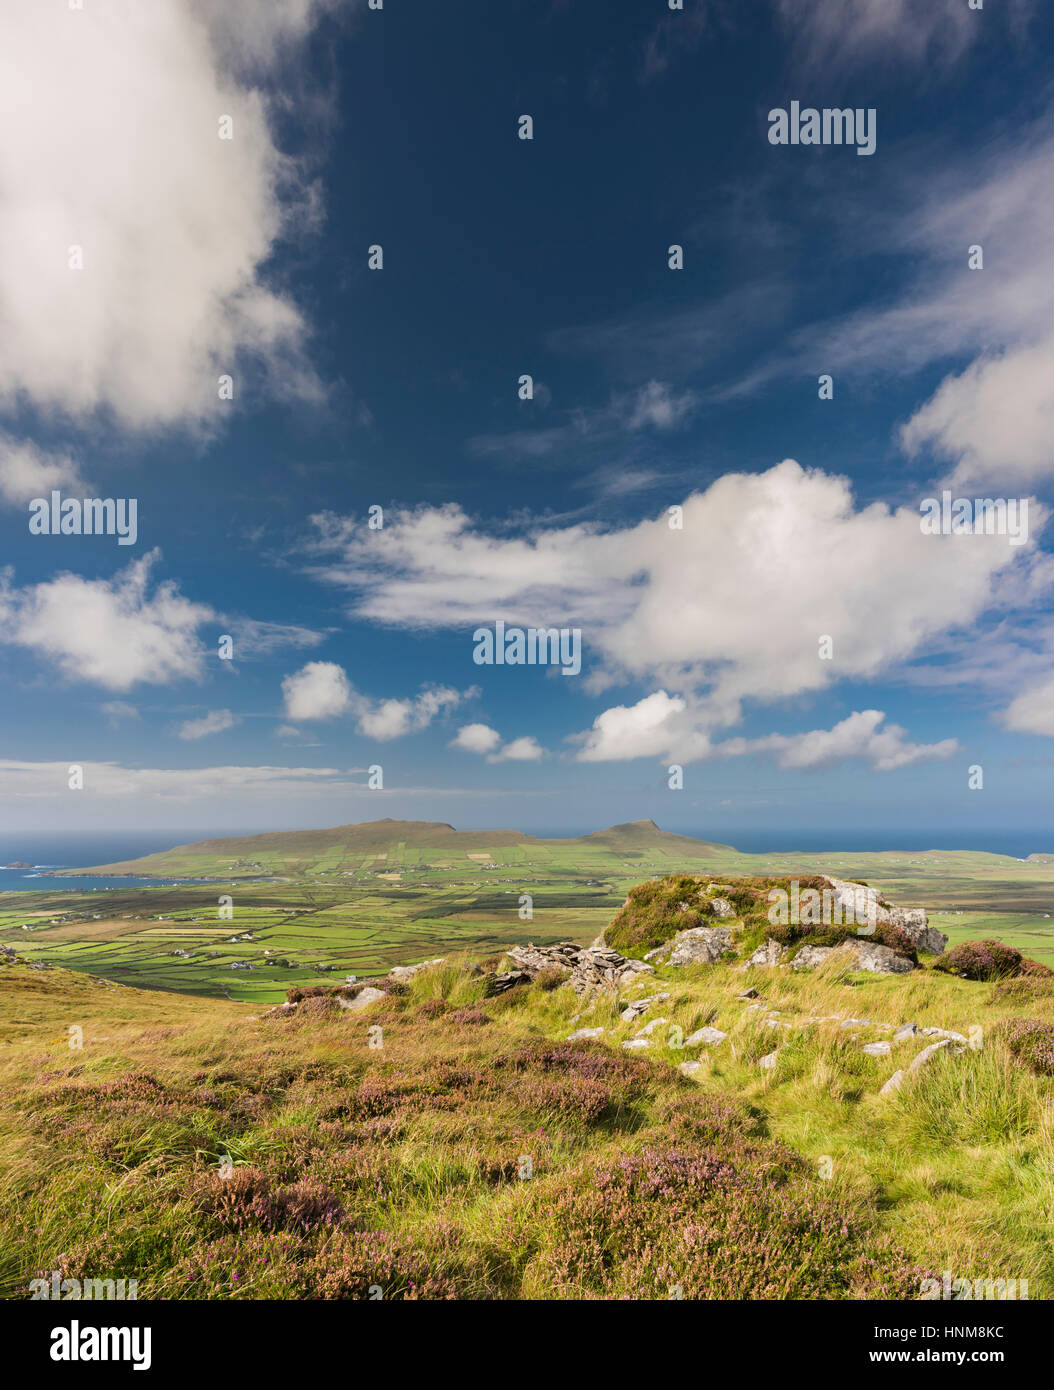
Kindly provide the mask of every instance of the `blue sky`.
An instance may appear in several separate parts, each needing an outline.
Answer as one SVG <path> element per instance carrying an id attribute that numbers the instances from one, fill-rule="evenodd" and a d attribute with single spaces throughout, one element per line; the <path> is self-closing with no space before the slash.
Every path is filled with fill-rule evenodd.
<path id="1" fill-rule="evenodd" d="M 1046 787 L 1054 753 L 1054 567 L 1044 526 L 1054 475 L 1052 15 L 1024 0 L 753 0 L 494 2 L 259 3 L 249 16 L 215 0 L 91 0 L 82 12 L 15 0 L 1 67 L 0 165 L 0 532 L 3 536 L 0 828 L 294 828 L 392 816 L 565 831 L 650 816 L 661 825 L 734 841 L 736 829 L 928 830 L 974 843 L 984 831 L 1054 828 Z M 473 631 L 496 622 L 580 630 L 583 671 L 473 664 Z M 30 501 L 60 495 L 137 499 L 136 544 L 104 536 L 29 534 Z M 769 143 L 769 111 L 791 105 L 875 110 L 877 149 Z M 947 489 L 954 498 L 1028 499 L 1029 536 L 922 534 L 919 504 Z"/>

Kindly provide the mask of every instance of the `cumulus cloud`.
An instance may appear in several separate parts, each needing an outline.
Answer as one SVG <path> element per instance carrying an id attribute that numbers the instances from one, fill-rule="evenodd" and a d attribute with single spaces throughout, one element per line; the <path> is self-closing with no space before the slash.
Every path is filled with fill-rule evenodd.
<path id="1" fill-rule="evenodd" d="M 204 670 L 205 649 L 197 634 L 200 626 L 215 616 L 211 608 L 182 596 L 174 581 L 164 581 L 151 588 L 150 574 L 161 553 L 154 549 L 110 579 L 89 580 L 71 573 L 61 573 L 52 580 L 20 590 L 12 589 L 9 577 L 0 593 L 0 639 L 25 647 L 55 662 L 67 679 L 90 682 L 114 691 L 125 691 L 137 684 L 165 684 L 182 678 L 199 678 Z"/>
<path id="2" fill-rule="evenodd" d="M 1014 699 L 1003 714 L 1003 721 L 1006 727 L 1017 732 L 1054 736 L 1054 677 L 1049 677 L 1031 685 Z"/>
<path id="3" fill-rule="evenodd" d="M 282 680 L 282 688 L 285 712 L 293 721 L 329 719 L 344 713 L 351 706 L 352 688 L 343 669 L 334 662 L 312 662 Z"/>
<path id="4" fill-rule="evenodd" d="M 542 759 L 545 755 L 545 751 L 533 737 L 525 736 L 513 740 L 503 746 L 498 752 L 488 755 L 488 761 L 493 763 L 507 761 L 536 761 Z"/>
<path id="5" fill-rule="evenodd" d="M 866 710 L 853 713 L 829 730 L 814 730 L 792 735 L 771 735 L 755 740 L 727 740 L 715 749 L 718 756 L 729 757 L 757 753 L 772 753 L 781 767 L 789 769 L 815 769 L 832 766 L 850 759 L 865 759 L 876 771 L 888 771 L 926 761 L 947 759 L 959 749 L 958 741 L 952 738 L 926 745 L 910 743 L 902 726 L 891 724 L 883 726 L 886 714 L 877 710 Z"/>
<path id="6" fill-rule="evenodd" d="M 497 731 L 482 723 L 471 723 L 460 728 L 455 738 L 451 741 L 450 746 L 461 750 L 479 754 L 483 754 L 493 751 L 501 741 L 501 736 Z"/>
<path id="7" fill-rule="evenodd" d="M 328 662 L 312 662 L 282 681 L 285 714 L 294 721 L 328 719 L 349 713 L 354 719 L 358 732 L 370 738 L 386 741 L 427 728 L 437 716 L 478 693 L 474 687 L 462 692 L 443 686 L 426 686 L 414 697 L 403 699 L 373 699 L 356 690 L 339 664 Z"/>
<path id="8" fill-rule="evenodd" d="M 184 722 L 177 733 L 182 740 L 194 740 L 224 731 L 234 726 L 237 720 L 230 710 L 223 709 L 209 712 L 198 718 Z"/>
<path id="9" fill-rule="evenodd" d="M 632 706 L 618 705 L 605 710 L 595 719 L 591 731 L 575 737 L 584 744 L 577 755 L 580 761 L 626 761 L 644 757 L 664 757 L 684 763 L 696 761 L 707 756 L 710 750 L 710 739 L 696 728 L 697 716 L 683 697 L 669 695 L 665 690 L 659 690 L 643 698 Z"/>
<path id="10" fill-rule="evenodd" d="M 0 403 L 10 408 L 23 402 L 82 421 L 101 414 L 133 430 L 175 425 L 206 427 L 219 418 L 216 377 L 259 372 L 271 392 L 317 399 L 320 387 L 304 353 L 308 327 L 293 299 L 269 282 L 263 268 L 294 214 L 300 225 L 312 215 L 315 193 L 308 170 L 276 149 L 265 92 L 279 70 L 287 82 L 296 40 L 305 36 L 321 6 L 306 0 L 232 8 L 215 0 L 91 0 L 83 9 L 8 0 L 0 54 L 0 298 Z M 233 118 L 233 140 L 219 139 L 220 116 Z"/>
<path id="11" fill-rule="evenodd" d="M 86 486 L 75 463 L 67 453 L 43 449 L 28 441 L 20 441 L 0 431 L 0 500 L 16 506 L 26 505 L 36 497 L 50 494 L 51 490 L 82 491 Z"/>
<path id="12" fill-rule="evenodd" d="M 609 676 L 646 681 L 678 695 L 704 699 L 712 722 L 735 723 L 745 699 L 768 702 L 828 687 L 834 680 L 862 680 L 925 655 L 936 638 L 971 626 L 995 601 L 1008 576 L 1034 566 L 1034 543 L 1012 548 L 1005 536 L 923 536 L 917 506 L 892 510 L 882 503 L 856 509 L 848 481 L 786 461 L 760 475 L 728 474 L 683 503 L 683 530 L 671 530 L 665 516 L 621 528 L 538 526 L 521 535 L 489 534 L 454 505 L 391 516 L 383 531 L 365 535 L 359 525 L 330 516 L 318 517 L 320 555 L 335 557 L 316 566 L 317 575 L 349 590 L 353 615 L 397 627 L 463 629 L 467 645 L 473 628 L 501 618 L 521 626 L 581 626 L 585 663 Z M 818 658 L 823 635 L 833 639 L 833 661 Z"/>
<path id="13" fill-rule="evenodd" d="M 730 738 L 713 744 L 708 734 L 706 712 L 684 699 L 659 690 L 631 706 L 616 706 L 598 715 L 591 730 L 572 739 L 582 745 L 576 757 L 581 761 L 622 761 L 645 757 L 659 758 L 668 763 L 688 764 L 712 758 L 729 758 L 758 754 L 772 755 L 784 769 L 814 769 L 862 758 L 878 771 L 889 771 L 923 761 L 947 758 L 959 748 L 954 738 L 927 745 L 911 744 L 900 725 L 884 725 L 885 713 L 875 710 L 856 711 L 829 730 L 820 729 L 789 735 L 775 734 L 756 739 Z"/>

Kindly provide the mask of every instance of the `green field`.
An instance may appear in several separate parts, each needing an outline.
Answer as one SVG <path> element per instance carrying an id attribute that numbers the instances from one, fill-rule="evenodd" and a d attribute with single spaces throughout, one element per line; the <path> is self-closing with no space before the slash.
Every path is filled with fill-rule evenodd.
<path id="1" fill-rule="evenodd" d="M 604 929 L 633 883 L 679 870 L 711 876 L 826 873 L 871 883 L 899 905 L 926 907 L 953 944 L 968 937 L 995 936 L 1054 966 L 1054 863 L 973 852 L 744 855 L 732 847 L 664 833 L 647 820 L 568 840 L 542 840 L 513 831 L 458 832 L 442 824 L 383 821 L 354 826 L 211 841 L 88 871 L 216 880 L 170 887 L 129 887 L 88 893 L 41 892 L 0 894 L 0 944 L 16 947 L 21 956 L 138 986 L 262 1003 L 280 1000 L 291 985 L 318 982 L 321 975 L 368 975 L 437 954 L 490 953 L 517 942 L 590 941 Z M 220 919 L 222 895 L 232 898 L 232 918 Z M 521 917 L 521 894 L 531 896 L 531 918 Z"/>

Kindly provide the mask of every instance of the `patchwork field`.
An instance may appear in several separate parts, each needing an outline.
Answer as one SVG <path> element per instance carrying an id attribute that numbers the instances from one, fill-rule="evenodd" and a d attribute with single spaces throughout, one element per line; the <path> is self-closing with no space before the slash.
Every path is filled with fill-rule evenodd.
<path id="1" fill-rule="evenodd" d="M 197 879 L 180 886 L 108 888 L 92 893 L 37 892 L 0 894 L 0 944 L 14 946 L 25 959 L 61 966 L 135 986 L 260 1003 L 279 1001 L 287 988 L 332 975 L 368 975 L 438 954 L 487 953 L 518 942 L 590 941 L 601 932 L 634 883 L 680 870 L 714 876 L 825 873 L 870 883 L 902 906 L 925 906 L 952 943 L 980 935 L 996 937 L 1054 966 L 1054 863 L 1048 855 L 1027 861 L 975 852 L 799 854 L 749 855 L 727 846 L 669 834 L 644 821 L 569 840 L 541 840 L 512 831 L 459 832 L 443 825 L 381 821 L 360 826 L 212 841 L 89 871 Z M 232 917 L 220 918 L 222 897 L 230 897 Z"/>

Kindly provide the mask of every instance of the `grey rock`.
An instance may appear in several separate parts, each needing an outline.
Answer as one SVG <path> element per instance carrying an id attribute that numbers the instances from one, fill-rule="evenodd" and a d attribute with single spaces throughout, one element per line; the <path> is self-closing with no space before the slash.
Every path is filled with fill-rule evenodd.
<path id="1" fill-rule="evenodd" d="M 891 949 L 873 942 L 855 941 L 844 944 L 839 950 L 846 950 L 851 957 L 852 968 L 877 973 L 907 973 L 915 968 L 910 960 L 898 954 Z"/>
<path id="2" fill-rule="evenodd" d="M 928 924 L 928 918 L 924 909 L 888 908 L 877 902 L 878 892 L 855 882 L 829 878 L 836 902 L 849 919 L 863 925 L 886 923 L 899 927 L 911 940 L 916 949 L 941 954 L 947 946 L 947 936 Z"/>
<path id="3" fill-rule="evenodd" d="M 649 1022 L 637 1032 L 636 1037 L 650 1037 L 653 1032 L 669 1022 L 665 1017 L 660 1017 Z"/>
<path id="4" fill-rule="evenodd" d="M 963 1051 L 962 1046 L 956 1043 L 951 1039 L 945 1038 L 931 1044 L 925 1048 L 914 1058 L 909 1067 L 909 1071 L 915 1071 L 928 1064 L 938 1053 L 950 1049 L 949 1055 L 957 1055 Z"/>
<path id="5" fill-rule="evenodd" d="M 677 934 L 672 943 L 672 950 L 666 962 L 668 966 L 681 966 L 693 964 L 715 964 L 733 949 L 731 929 L 726 927 L 704 928 L 689 928 Z"/>
<path id="6" fill-rule="evenodd" d="M 696 1073 L 701 1067 L 701 1062 L 694 1060 L 688 1060 L 679 1064 L 678 1069 L 683 1075 L 690 1076 Z"/>
<path id="7" fill-rule="evenodd" d="M 748 967 L 771 968 L 777 966 L 781 961 L 786 953 L 785 948 L 773 939 L 769 938 L 765 943 L 756 950 L 746 963 Z"/>
<path id="8" fill-rule="evenodd" d="M 438 957 L 413 965 L 392 967 L 388 972 L 391 978 L 400 981 L 409 980 L 422 971 L 443 962 L 444 958 Z"/>
<path id="9" fill-rule="evenodd" d="M 879 1041 L 866 1044 L 862 1047 L 862 1052 L 871 1056 L 880 1056 L 889 1055 L 891 1051 L 891 1044 L 887 1041 Z"/>
<path id="10" fill-rule="evenodd" d="M 968 1039 L 960 1033 L 935 1027 L 928 1027 L 921 1030 L 922 1036 L 937 1037 L 942 1038 L 965 1044 L 968 1043 Z"/>
<path id="11" fill-rule="evenodd" d="M 742 1000 L 746 1000 L 757 999 L 759 996 L 759 991 L 755 988 L 751 988 L 736 996 L 737 999 Z"/>
<path id="12" fill-rule="evenodd" d="M 606 946 L 581 947 L 570 941 L 547 947 L 538 947 L 530 943 L 512 948 L 506 953 L 517 967 L 532 979 L 541 972 L 555 969 L 568 976 L 576 993 L 583 994 L 597 988 L 617 989 L 638 976 L 654 974 L 654 967 L 644 961 L 624 957 L 618 952 Z"/>
<path id="13" fill-rule="evenodd" d="M 898 1043 L 916 1035 L 919 1031 L 917 1023 L 912 1022 L 900 1026 L 894 1034 L 893 1041 Z"/>
<path id="14" fill-rule="evenodd" d="M 905 1074 L 903 1070 L 899 1069 L 892 1074 L 880 1089 L 879 1094 L 885 1095 L 897 1092 L 901 1087 Z"/>
<path id="15" fill-rule="evenodd" d="M 353 999 L 346 999 L 340 995 L 336 996 L 338 1004 L 347 1011 L 358 1011 L 386 996 L 386 992 L 367 985 Z"/>
<path id="16" fill-rule="evenodd" d="M 715 1045 L 724 1041 L 727 1037 L 727 1033 L 708 1025 L 697 1030 L 685 1039 L 684 1046 L 689 1047 Z"/>
<path id="17" fill-rule="evenodd" d="M 713 915 L 719 918 L 727 918 L 737 916 L 736 910 L 730 901 L 722 897 L 715 897 L 710 900 Z"/>
<path id="18" fill-rule="evenodd" d="M 799 949 L 792 962 L 792 969 L 799 970 L 814 968 L 827 959 L 835 948 L 806 945 Z"/>
<path id="19" fill-rule="evenodd" d="M 778 1052 L 774 1051 L 760 1058 L 759 1065 L 762 1069 L 775 1069 Z"/>
<path id="20" fill-rule="evenodd" d="M 661 992 L 653 996 L 628 1002 L 626 1006 L 622 1011 L 620 1017 L 627 1022 L 632 1022 L 649 1008 L 653 1004 L 663 1001 L 669 997 L 669 992 Z"/>
<path id="21" fill-rule="evenodd" d="M 622 1042 L 622 1048 L 625 1050 L 640 1050 L 650 1048 L 652 1045 L 651 1040 L 647 1038 L 636 1038 Z"/>
<path id="22" fill-rule="evenodd" d="M 602 1027 L 578 1029 L 570 1035 L 567 1040 L 572 1041 L 597 1038 L 603 1035 L 606 1030 Z"/>

